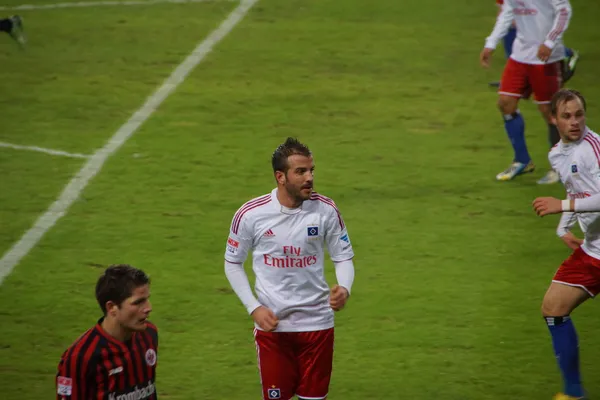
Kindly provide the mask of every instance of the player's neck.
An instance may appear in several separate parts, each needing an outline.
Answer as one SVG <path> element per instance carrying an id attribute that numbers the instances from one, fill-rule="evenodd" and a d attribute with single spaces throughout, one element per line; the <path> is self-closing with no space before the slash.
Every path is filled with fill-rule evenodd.
<path id="1" fill-rule="evenodd" d="M 101 324 L 102 329 L 108 334 L 112 337 L 119 341 L 124 342 L 130 339 L 132 335 L 132 332 L 123 328 L 118 322 L 114 320 L 109 318 L 105 318 Z"/>
<path id="2" fill-rule="evenodd" d="M 298 200 L 290 196 L 288 192 L 284 189 L 278 186 L 277 191 L 277 199 L 281 205 L 285 207 L 290 209 L 294 209 L 299 207 L 301 206 L 303 202 L 302 200 Z"/>

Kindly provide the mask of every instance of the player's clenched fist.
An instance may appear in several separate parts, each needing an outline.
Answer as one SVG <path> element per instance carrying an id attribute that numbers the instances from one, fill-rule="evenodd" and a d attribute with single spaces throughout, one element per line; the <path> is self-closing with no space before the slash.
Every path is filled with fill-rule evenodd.
<path id="1" fill-rule="evenodd" d="M 330 304 L 331 308 L 335 311 L 339 311 L 344 307 L 347 300 L 349 296 L 348 290 L 343 287 L 338 285 L 334 285 L 331 290 L 330 295 Z"/>
<path id="2" fill-rule="evenodd" d="M 251 315 L 255 322 L 259 325 L 261 329 L 268 332 L 273 331 L 277 326 L 279 321 L 273 311 L 268 308 L 263 306 L 260 306 L 254 310 Z"/>
<path id="3" fill-rule="evenodd" d="M 562 213 L 562 201 L 558 199 L 551 197 L 540 197 L 535 199 L 533 203 L 533 207 L 538 216 L 542 217 L 546 215 L 553 214 Z"/>
<path id="4" fill-rule="evenodd" d="M 538 59 L 544 62 L 548 61 L 548 60 L 552 54 L 552 49 L 549 48 L 545 45 L 543 44 L 539 46 L 537 54 Z"/>

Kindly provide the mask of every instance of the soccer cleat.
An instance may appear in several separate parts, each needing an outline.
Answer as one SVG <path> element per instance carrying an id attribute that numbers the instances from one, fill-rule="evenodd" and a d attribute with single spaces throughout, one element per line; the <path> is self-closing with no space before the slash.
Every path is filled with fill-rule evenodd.
<path id="1" fill-rule="evenodd" d="M 496 179 L 500 181 L 506 181 L 511 180 L 517 176 L 525 173 L 529 173 L 535 171 L 535 165 L 531 161 L 527 164 L 518 162 L 514 162 L 505 170 L 496 175 Z"/>
<path id="2" fill-rule="evenodd" d="M 557 393 L 553 398 L 553 400 L 582 400 L 585 398 L 583 397 L 575 397 L 567 395 L 562 393 Z"/>
<path id="3" fill-rule="evenodd" d="M 553 170 L 549 170 L 544 177 L 543 177 L 537 181 L 537 184 L 542 184 L 540 185 L 547 184 L 553 184 L 559 182 L 559 176 L 557 172 Z"/>
<path id="4" fill-rule="evenodd" d="M 575 73 L 576 66 L 579 58 L 579 53 L 575 50 L 573 50 L 573 54 L 569 57 L 565 57 L 563 64 L 563 83 L 565 83 L 572 78 Z"/>
<path id="5" fill-rule="evenodd" d="M 8 33 L 20 46 L 24 47 L 26 42 L 26 38 L 24 32 L 23 24 L 22 19 L 19 15 L 14 15 L 9 18 L 12 23 L 12 28 Z"/>

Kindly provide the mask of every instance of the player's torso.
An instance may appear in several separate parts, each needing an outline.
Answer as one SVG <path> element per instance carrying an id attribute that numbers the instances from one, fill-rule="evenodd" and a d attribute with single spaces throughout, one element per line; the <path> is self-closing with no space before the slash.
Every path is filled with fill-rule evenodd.
<path id="1" fill-rule="evenodd" d="M 514 43 L 512 57 L 517 61 L 530 64 L 543 64 L 537 57 L 538 47 L 544 43 L 553 26 L 555 17 L 555 11 L 551 4 L 550 0 L 505 0 L 505 3 L 511 4 L 517 29 L 517 38 Z M 548 62 L 553 62 L 561 60 L 564 56 L 564 48 L 562 43 L 557 43 Z"/>
<path id="2" fill-rule="evenodd" d="M 596 157 L 596 147 L 597 145 L 600 157 L 600 139 L 593 135 L 593 133 L 589 133 L 580 143 L 567 145 L 561 142 L 559 151 L 553 151 L 551 161 L 553 168 L 557 171 L 570 199 L 587 197 L 600 192 L 600 158 Z"/>
<path id="3" fill-rule="evenodd" d="M 586 198 L 600 193 L 600 137 L 589 131 L 579 144 L 566 146 L 561 142 L 561 151 L 553 151 L 551 158 L 551 164 L 558 173 L 570 199 L 577 199 Z M 585 234 L 584 250 L 591 255 L 600 258 L 600 213 L 578 213 L 577 218 L 582 230 Z"/>
<path id="4" fill-rule="evenodd" d="M 151 336 L 144 332 L 135 334 L 130 344 L 118 346 L 112 343 L 107 343 L 96 350 L 98 354 L 98 362 L 95 375 L 95 400 L 127 400 L 131 399 L 142 400 L 153 400 L 157 399 L 155 384 L 155 376 L 157 360 L 156 346 L 153 342 Z"/>
<path id="5" fill-rule="evenodd" d="M 324 254 L 326 215 L 317 201 L 305 201 L 301 209 L 296 211 L 287 210 L 283 211 L 277 207 L 272 207 L 267 211 L 261 210 L 260 214 L 253 216 L 254 231 L 253 244 L 253 267 L 256 277 L 256 291 L 260 301 L 274 311 L 281 321 L 282 330 L 294 330 L 294 325 L 332 324 L 331 310 L 328 306 L 329 289 L 324 277 Z"/>
<path id="6" fill-rule="evenodd" d="M 306 201 L 300 211 L 288 214 L 275 209 L 266 213 L 262 213 L 255 218 L 254 223 L 253 252 L 253 267 L 258 275 L 271 277 L 275 280 L 295 287 L 304 285 L 322 280 L 324 256 L 324 242 L 325 216 L 319 212 L 318 203 Z"/>

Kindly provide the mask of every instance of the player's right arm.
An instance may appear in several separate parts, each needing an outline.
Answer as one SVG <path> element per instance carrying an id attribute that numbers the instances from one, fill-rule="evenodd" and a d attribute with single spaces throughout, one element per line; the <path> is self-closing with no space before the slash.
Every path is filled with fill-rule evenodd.
<path id="1" fill-rule="evenodd" d="M 271 310 L 263 306 L 255 296 L 250 286 L 249 280 L 244 268 L 244 263 L 253 245 L 253 225 L 249 218 L 248 213 L 241 215 L 239 210 L 234 217 L 230 229 L 225 254 L 225 274 L 232 288 L 248 312 L 254 320 L 263 330 L 268 331 L 274 330 L 278 323 L 277 317 Z"/>
<path id="2" fill-rule="evenodd" d="M 489 67 L 489 64 L 491 56 L 498 44 L 506 34 L 512 25 L 514 17 L 513 9 L 510 1 L 505 0 L 502 5 L 501 11 L 498 15 L 493 31 L 486 39 L 484 47 L 480 55 L 480 61 L 483 67 Z"/>
<path id="3" fill-rule="evenodd" d="M 58 365 L 58 369 L 56 377 L 56 386 L 57 400 L 89 400 L 88 394 L 94 390 L 94 383 L 90 372 L 95 368 L 96 364 L 89 354 L 82 354 L 78 351 L 74 351 L 74 347 L 64 352 Z"/>

